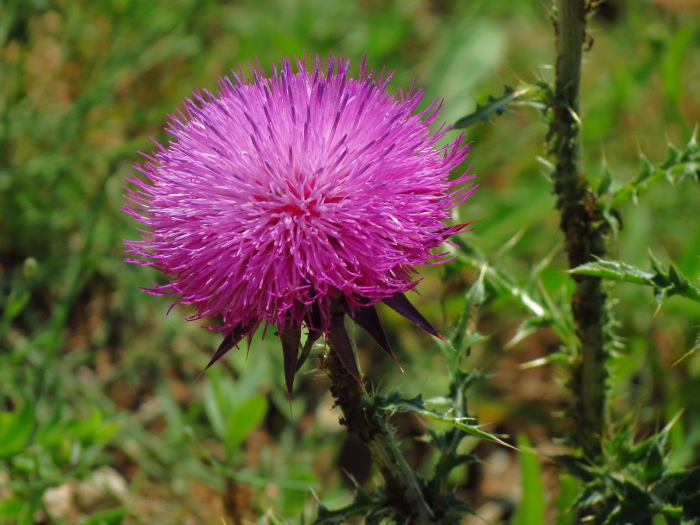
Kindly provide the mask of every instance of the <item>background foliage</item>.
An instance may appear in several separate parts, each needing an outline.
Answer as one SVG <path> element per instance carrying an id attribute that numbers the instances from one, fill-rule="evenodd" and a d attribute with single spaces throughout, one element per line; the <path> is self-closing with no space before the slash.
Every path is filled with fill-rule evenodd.
<path id="1" fill-rule="evenodd" d="M 141 152 L 153 149 L 149 136 L 163 142 L 166 119 L 196 87 L 215 89 L 218 77 L 240 62 L 258 59 L 265 68 L 285 56 L 331 52 L 357 59 L 366 52 L 371 67 L 396 70 L 392 88 L 407 89 L 415 77 L 426 92 L 425 104 L 438 96 L 444 99 L 442 118 L 453 123 L 509 86 L 552 79 L 553 39 L 547 8 L 539 2 L 504 0 L 289 1 L 133 0 L 1 0 L 0 5 L 0 493 L 0 523 L 146 523 L 283 522 L 316 517 L 318 496 L 328 510 L 351 502 L 355 481 L 370 490 L 374 483 L 367 456 L 337 423 L 324 376 L 307 363 L 290 412 L 283 383 L 281 357 L 275 337 L 254 341 L 247 359 L 245 348 L 198 378 L 218 342 L 217 336 L 179 319 L 188 313 L 176 309 L 167 318 L 168 301 L 140 293 L 139 287 L 159 278 L 153 271 L 123 263 L 122 238 L 134 238 L 135 222 L 120 211 L 123 179 Z M 568 407 L 566 355 L 571 331 L 567 302 L 571 289 L 545 157 L 546 124 L 537 106 L 517 102 L 506 111 L 464 131 L 474 143 L 470 160 L 482 186 L 458 214 L 465 220 L 480 216 L 475 231 L 463 237 L 458 259 L 446 267 L 426 269 L 416 304 L 445 334 L 471 334 L 461 347 L 473 347 L 461 366 L 482 373 L 470 391 L 470 408 L 489 431 L 511 435 L 509 442 L 533 449 L 527 456 L 470 436 L 459 448 L 484 460 L 452 471 L 448 480 L 480 514 L 517 523 L 572 522 L 567 510 L 579 492 L 574 479 L 556 467 L 551 457 L 565 450 L 559 439 L 566 433 L 562 411 Z M 613 216 L 623 218 L 610 246 L 610 256 L 653 274 L 648 252 L 695 283 L 700 274 L 697 157 L 688 158 L 687 169 L 667 169 L 685 148 L 700 117 L 700 8 L 692 0 L 608 1 L 588 28 L 595 40 L 585 57 L 583 93 L 585 171 Z M 613 422 L 621 428 L 635 423 L 638 435 L 627 436 L 631 445 L 677 419 L 667 432 L 672 468 L 697 466 L 700 437 L 700 356 L 691 352 L 700 344 L 700 304 L 678 295 L 658 305 L 651 288 L 624 281 L 610 285 L 619 348 L 612 365 Z M 360 339 L 362 366 L 371 384 L 387 390 L 399 389 L 405 398 L 445 395 L 446 358 L 434 342 L 386 310 L 382 312 L 404 374 L 368 340 Z M 421 472 L 433 468 L 436 457 L 421 440 L 429 420 L 399 413 L 395 422 L 412 465 Z"/>

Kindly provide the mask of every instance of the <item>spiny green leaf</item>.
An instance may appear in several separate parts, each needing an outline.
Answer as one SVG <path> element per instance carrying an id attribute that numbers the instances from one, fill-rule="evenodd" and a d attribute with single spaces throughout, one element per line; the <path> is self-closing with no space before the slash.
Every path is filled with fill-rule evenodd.
<path id="1" fill-rule="evenodd" d="M 485 302 L 487 296 L 484 285 L 482 272 L 479 277 L 470 288 L 466 295 L 463 309 L 458 320 L 454 335 L 451 341 L 453 348 L 460 352 L 487 338 L 480 334 L 473 332 L 469 333 L 470 324 L 474 325 L 476 320 L 479 307 Z M 479 337 L 472 337 L 475 335 Z"/>
<path id="2" fill-rule="evenodd" d="M 457 245 L 458 261 L 469 267 L 480 271 L 483 275 L 485 290 L 489 297 L 499 298 L 500 297 L 514 300 L 536 317 L 543 317 L 551 320 L 550 326 L 558 336 L 562 339 L 564 348 L 572 349 L 577 347 L 578 343 L 575 339 L 571 316 L 563 313 L 565 299 L 563 296 L 561 303 L 562 308 L 558 308 L 554 301 L 549 298 L 545 288 L 539 284 L 539 289 L 533 293 L 529 288 L 519 285 L 517 281 L 503 269 L 490 264 L 484 254 L 458 237 L 452 240 Z"/>
<path id="3" fill-rule="evenodd" d="M 700 177 L 700 151 L 694 134 L 685 149 L 681 150 L 669 143 L 666 160 L 656 165 L 652 164 L 644 155 L 640 154 L 641 167 L 638 176 L 631 182 L 621 186 L 611 193 L 611 198 L 605 206 L 609 209 L 613 209 L 630 200 L 636 202 L 638 195 L 660 181 L 666 180 L 674 184 L 683 178 L 692 178 L 697 181 Z"/>
<path id="4" fill-rule="evenodd" d="M 591 468 L 591 466 L 581 459 L 572 455 L 559 455 L 555 457 L 556 461 L 565 467 L 571 474 L 587 483 L 591 482 L 595 479 L 595 475 Z"/>
<path id="5" fill-rule="evenodd" d="M 457 245 L 459 254 L 459 260 L 470 267 L 481 270 L 483 272 L 487 293 L 491 293 L 495 295 L 515 298 L 526 308 L 536 315 L 541 316 L 545 314 L 545 308 L 540 304 L 525 291 L 517 285 L 516 281 L 504 271 L 489 264 L 483 254 L 462 242 L 458 237 L 452 240 Z"/>
<path id="6" fill-rule="evenodd" d="M 638 284 L 643 284 L 650 285 L 654 274 L 643 271 L 629 264 L 615 261 L 611 261 L 599 260 L 599 261 L 583 264 L 569 271 L 571 273 L 592 276 L 612 280 L 623 281 Z"/>
<path id="7" fill-rule="evenodd" d="M 576 502 L 575 506 L 579 508 L 583 508 L 592 507 L 596 506 L 604 502 L 606 498 L 605 494 L 601 493 L 597 486 L 589 486 L 583 491 L 581 493 L 578 500 Z"/>
<path id="8" fill-rule="evenodd" d="M 318 514 L 316 519 L 312 525 L 333 525 L 346 523 L 350 518 L 363 517 L 381 510 L 384 506 L 383 502 L 374 500 L 360 487 L 356 484 L 356 492 L 355 497 L 352 503 L 339 509 L 334 510 L 330 510 L 319 504 Z"/>
<path id="9" fill-rule="evenodd" d="M 659 480 L 663 474 L 666 468 L 665 463 L 665 459 L 659 446 L 656 446 L 651 448 L 644 462 L 642 474 L 643 474 L 643 481 L 647 484 L 651 484 Z"/>
<path id="10" fill-rule="evenodd" d="M 599 184 L 597 192 L 599 196 L 608 193 L 613 181 L 612 172 L 607 162 L 603 162 L 603 175 Z"/>
<path id="11" fill-rule="evenodd" d="M 654 487 L 652 492 L 654 496 L 668 504 L 683 507 L 683 519 L 700 519 L 700 467 L 690 469 L 668 472 Z"/>
<path id="12" fill-rule="evenodd" d="M 671 143 L 667 144 L 667 159 L 659 166 L 663 169 L 667 169 L 677 164 L 683 160 L 684 156 L 684 152 Z"/>
<path id="13" fill-rule="evenodd" d="M 610 231 L 610 234 L 613 240 L 617 240 L 620 230 L 622 226 L 622 221 L 621 216 L 617 210 L 612 208 L 603 207 L 601 211 L 602 216 L 604 220 Z"/>
<path id="14" fill-rule="evenodd" d="M 464 464 L 479 462 L 479 458 L 472 454 L 459 454 L 452 450 L 445 451 L 443 450 L 435 467 L 433 477 L 430 481 L 431 490 L 438 492 L 442 490 L 452 470 Z"/>
<path id="15" fill-rule="evenodd" d="M 499 97 L 489 96 L 488 101 L 483 105 L 478 105 L 474 111 L 458 120 L 452 127 L 458 129 L 466 128 L 480 121 L 487 122 L 492 114 L 500 115 L 506 111 L 508 104 L 515 102 L 537 90 L 536 86 L 530 85 L 521 85 L 517 90 L 509 86 L 505 86 L 504 93 Z"/>
<path id="16" fill-rule="evenodd" d="M 476 515 L 476 512 L 473 507 L 466 502 L 460 499 L 454 494 L 450 493 L 445 496 L 446 506 L 457 514 L 457 517 L 455 523 L 461 522 L 461 518 L 465 515 Z M 445 520 L 446 524 L 448 522 Z"/>
<path id="17" fill-rule="evenodd" d="M 462 349 L 467 349 L 472 347 L 479 343 L 481 343 L 489 340 L 489 336 L 482 334 L 478 332 L 472 332 L 462 339 L 461 344 Z M 460 348 L 455 347 L 459 352 Z"/>
<path id="18" fill-rule="evenodd" d="M 480 438 L 495 442 L 510 448 L 515 448 L 494 435 L 482 430 L 477 426 L 464 423 L 468 420 L 473 418 L 458 418 L 448 417 L 425 407 L 424 403 L 420 395 L 412 399 L 404 399 L 397 395 L 391 397 L 391 401 L 382 405 L 381 408 L 391 411 L 397 411 L 412 412 L 432 420 L 448 424 L 469 434 Z"/>
<path id="19" fill-rule="evenodd" d="M 542 327 L 549 327 L 554 321 L 548 317 L 531 317 L 526 318 L 519 326 L 514 336 L 506 343 L 505 348 L 507 349 L 512 347 Z"/>
<path id="20" fill-rule="evenodd" d="M 656 440 L 649 439 L 632 446 L 627 445 L 627 443 L 623 443 L 620 448 L 620 452 L 624 453 L 626 462 L 633 463 L 641 462 L 644 458 L 650 452 L 652 448 L 655 448 Z"/>

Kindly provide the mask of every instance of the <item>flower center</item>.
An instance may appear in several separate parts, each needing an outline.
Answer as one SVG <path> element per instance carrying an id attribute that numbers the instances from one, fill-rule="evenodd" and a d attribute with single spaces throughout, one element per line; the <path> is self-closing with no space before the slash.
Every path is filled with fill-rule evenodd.
<path id="1" fill-rule="evenodd" d="M 312 202 L 300 201 L 302 202 L 290 203 L 285 203 L 277 209 L 279 214 L 294 217 L 310 216 L 317 217 L 319 216 L 318 206 L 316 202 Z"/>

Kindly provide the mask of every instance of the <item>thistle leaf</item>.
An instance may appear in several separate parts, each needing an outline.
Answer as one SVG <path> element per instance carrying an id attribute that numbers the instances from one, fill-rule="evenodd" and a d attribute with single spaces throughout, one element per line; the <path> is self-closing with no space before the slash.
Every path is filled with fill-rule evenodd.
<path id="1" fill-rule="evenodd" d="M 355 497 L 352 503 L 344 507 L 334 510 L 328 510 L 324 505 L 319 505 L 318 514 L 316 519 L 312 525 L 339 525 L 347 522 L 352 518 L 364 516 L 365 517 L 381 511 L 384 507 L 384 502 L 380 501 L 375 501 L 355 482 Z"/>
<path id="2" fill-rule="evenodd" d="M 651 255 L 650 259 L 653 272 L 645 272 L 633 266 L 622 262 L 601 260 L 581 265 L 569 271 L 570 273 L 593 276 L 607 279 L 651 286 L 658 304 L 675 294 L 700 302 L 700 286 L 692 283 L 675 265 L 671 264 L 668 271 L 664 269 L 662 264 Z"/>
<path id="3" fill-rule="evenodd" d="M 528 92 L 528 90 L 516 90 L 509 86 L 505 86 L 504 93 L 498 97 L 489 96 L 488 101 L 483 105 L 477 105 L 476 109 L 471 113 L 459 119 L 453 126 L 454 129 L 461 129 L 466 128 L 480 121 L 487 122 L 492 114 L 500 115 L 506 111 L 508 104 L 517 101 L 523 94 Z"/>
<path id="4" fill-rule="evenodd" d="M 478 340 L 483 340 L 483 336 L 472 330 L 469 330 L 470 325 L 475 325 L 478 309 L 483 305 L 486 300 L 487 296 L 484 285 L 484 276 L 485 272 L 482 271 L 477 279 L 466 294 L 464 306 L 457 323 L 455 334 L 452 338 L 452 345 L 455 349 L 460 350 L 464 348 L 470 348 L 476 341 L 471 337 L 475 334 L 479 335 Z"/>
<path id="5" fill-rule="evenodd" d="M 651 280 L 654 276 L 654 274 L 643 271 L 631 265 L 621 262 L 600 260 L 594 262 L 583 264 L 569 271 L 571 273 L 592 276 L 612 280 L 623 281 L 638 284 L 651 284 Z"/>
<path id="6" fill-rule="evenodd" d="M 667 180 L 674 185 L 685 178 L 690 178 L 696 181 L 700 180 L 700 151 L 694 134 L 684 150 L 682 150 L 669 143 L 666 160 L 654 166 L 643 154 L 640 154 L 641 167 L 638 175 L 634 180 L 617 188 L 610 193 L 612 199 L 605 205 L 609 209 L 613 209 L 630 200 L 636 202 L 638 195 L 660 181 Z"/>
<path id="7" fill-rule="evenodd" d="M 534 333 L 541 328 L 550 326 L 553 324 L 553 320 L 548 317 L 534 317 L 532 316 L 525 319 L 519 326 L 515 335 L 505 344 L 505 349 L 509 349 Z"/>
<path id="8" fill-rule="evenodd" d="M 601 179 L 597 190 L 597 194 L 601 195 L 605 194 L 609 192 L 613 181 L 612 172 L 609 166 L 605 160 L 603 163 L 603 175 Z"/>
<path id="9" fill-rule="evenodd" d="M 494 435 L 482 430 L 477 425 L 470 425 L 464 422 L 474 418 L 456 418 L 448 417 L 425 407 L 424 403 L 420 395 L 412 399 L 401 398 L 396 394 L 386 399 L 387 403 L 383 404 L 381 408 L 392 411 L 396 411 L 411 412 L 442 423 L 446 423 L 464 432 L 477 437 L 498 443 L 509 448 L 515 448 Z"/>

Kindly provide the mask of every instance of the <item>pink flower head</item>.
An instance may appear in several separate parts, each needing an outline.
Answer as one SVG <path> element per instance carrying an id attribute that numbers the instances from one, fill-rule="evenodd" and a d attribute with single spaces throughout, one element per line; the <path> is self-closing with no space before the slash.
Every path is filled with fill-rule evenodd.
<path id="1" fill-rule="evenodd" d="M 290 394 L 298 362 L 301 326 L 307 326 L 311 342 L 330 330 L 334 313 L 341 309 L 367 330 L 393 358 L 373 305 L 381 300 L 435 335 L 439 335 L 402 295 L 416 286 L 414 265 L 445 262 L 444 254 L 436 255 L 432 251 L 466 225 L 444 226 L 451 210 L 467 199 L 474 189 L 469 174 L 450 181 L 449 172 L 467 157 L 468 145 L 462 135 L 446 147 L 435 146 L 448 127 L 431 134 L 428 126 L 437 118 L 439 102 L 416 114 L 423 91 L 412 89 L 395 97 L 386 92 L 391 76 L 368 71 L 363 59 L 358 79 L 348 77 L 349 61 L 317 58 L 310 71 L 306 59 L 296 61 L 296 73 L 289 58 L 268 78 L 258 64 L 254 69 L 252 82 L 245 81 L 241 68 L 232 78 L 221 77 L 218 93 L 198 92 L 185 101 L 186 113 L 173 114 L 167 129 L 174 139 L 136 167 L 147 179 L 130 176 L 125 211 L 147 226 L 141 241 L 126 241 L 127 252 L 146 259 L 128 261 L 155 267 L 171 279 L 169 284 L 146 290 L 153 294 L 178 296 L 176 303 L 193 306 L 197 313 L 188 319 L 221 316 L 225 338 L 210 365 L 264 323 L 278 328 L 285 352 L 285 373 Z M 353 355 L 339 355 L 351 372 L 359 377 Z"/>

